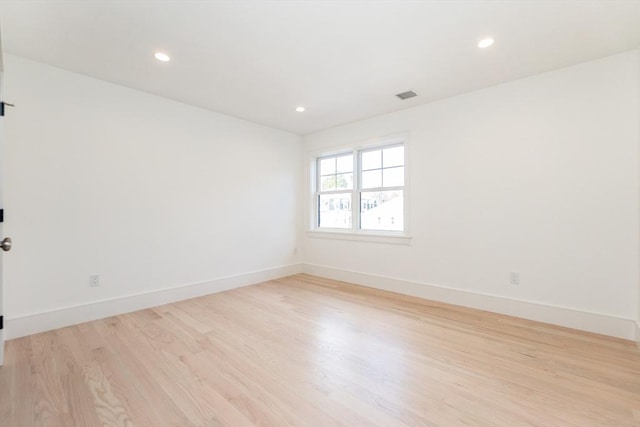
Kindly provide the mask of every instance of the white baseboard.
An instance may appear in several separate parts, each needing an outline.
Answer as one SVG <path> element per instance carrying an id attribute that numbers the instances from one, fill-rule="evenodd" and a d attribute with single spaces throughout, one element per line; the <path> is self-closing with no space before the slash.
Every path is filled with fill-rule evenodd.
<path id="1" fill-rule="evenodd" d="M 630 340 L 639 339 L 640 327 L 634 320 L 622 318 L 604 314 L 582 311 L 570 308 L 549 305 L 521 300 L 422 283 L 408 281 L 358 272 L 311 264 L 304 264 L 304 273 L 352 283 L 374 288 L 418 297 L 431 300 L 493 312 L 606 335 Z"/>
<path id="2" fill-rule="evenodd" d="M 209 281 L 187 284 L 165 289 L 130 295 L 37 313 L 5 319 L 5 340 L 16 338 L 63 327 L 116 315 L 219 292 L 296 274 L 302 273 L 302 264 L 295 264 L 238 275 L 214 279 Z"/>
<path id="3" fill-rule="evenodd" d="M 407 295 L 539 321 L 636 341 L 640 349 L 640 323 L 633 320 L 602 314 L 582 311 L 570 308 L 554 306 L 428 284 L 414 282 L 311 264 L 296 264 L 233 276 L 218 278 L 210 281 L 188 284 L 160 290 L 126 296 L 5 319 L 4 335 L 7 340 L 98 319 L 161 305 L 258 283 L 304 272 L 314 275 Z"/>

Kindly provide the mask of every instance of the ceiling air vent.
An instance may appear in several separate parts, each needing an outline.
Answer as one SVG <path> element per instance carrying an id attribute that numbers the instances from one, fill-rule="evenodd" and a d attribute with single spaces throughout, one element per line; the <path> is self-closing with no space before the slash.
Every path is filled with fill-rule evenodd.
<path id="1" fill-rule="evenodd" d="M 394 95 L 396 96 L 402 100 L 405 100 L 416 96 L 418 95 L 414 92 L 412 91 L 408 91 Z"/>

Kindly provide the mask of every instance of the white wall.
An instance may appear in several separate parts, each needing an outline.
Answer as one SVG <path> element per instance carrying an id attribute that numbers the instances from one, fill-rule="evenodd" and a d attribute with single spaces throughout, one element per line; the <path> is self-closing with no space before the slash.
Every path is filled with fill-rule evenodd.
<path id="1" fill-rule="evenodd" d="M 438 286 L 626 319 L 631 326 L 638 315 L 639 239 L 639 184 L 640 110 L 639 105 L 640 51 L 633 51 L 593 61 L 305 136 L 306 151 L 361 142 L 371 138 L 405 132 L 410 132 L 411 246 L 390 245 L 303 237 L 305 263 Z M 520 272 L 520 286 L 509 285 L 510 271 Z M 306 206 L 311 198 L 306 190 Z"/>
<path id="2" fill-rule="evenodd" d="M 377 277 L 394 278 L 387 288 L 403 283 L 402 291 L 434 285 L 466 291 L 441 295 L 470 306 L 475 302 L 464 295 L 496 295 L 513 306 L 512 313 L 534 318 L 516 300 L 639 321 L 640 197 L 640 54 L 637 50 L 305 136 L 305 151 L 360 142 L 385 135 L 410 132 L 411 246 L 299 237 L 300 224 L 308 224 L 308 187 L 299 198 L 301 169 L 307 162 L 296 136 L 7 55 L 5 63 L 6 100 L 18 105 L 6 115 L 4 170 L 5 234 L 14 238 L 15 248 L 5 256 L 5 313 L 9 337 L 109 314 L 116 304 L 122 311 L 175 298 L 177 293 L 159 291 L 197 282 L 215 282 L 233 286 L 263 277 L 246 273 L 268 270 L 277 275 L 290 270 L 279 268 L 305 261 L 309 272 L 362 272 L 374 283 Z M 102 286 L 88 288 L 88 274 L 101 273 Z M 510 270 L 521 273 L 521 286 L 508 284 Z M 265 189 L 278 188 L 274 201 Z M 65 317 L 71 306 L 85 307 Z M 293 255 L 302 244 L 303 258 Z M 569 311 L 554 312 L 558 319 Z M 25 325 L 19 333 L 11 326 Z M 146 292 L 165 297 L 148 298 Z"/>
<path id="3" fill-rule="evenodd" d="M 5 55 L 5 99 L 17 105 L 7 113 L 4 181 L 5 234 L 14 238 L 14 248 L 5 257 L 5 312 L 11 336 L 11 321 L 27 315 L 173 287 L 295 264 L 299 215 L 300 136 L 221 115 L 16 57 Z M 103 284 L 95 289 L 88 286 L 88 275 L 100 272 Z"/>

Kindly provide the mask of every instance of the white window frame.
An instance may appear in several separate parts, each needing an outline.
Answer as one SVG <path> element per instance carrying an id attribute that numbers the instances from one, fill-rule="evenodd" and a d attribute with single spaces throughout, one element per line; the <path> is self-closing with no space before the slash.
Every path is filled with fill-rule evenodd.
<path id="1" fill-rule="evenodd" d="M 396 244 L 411 245 L 409 209 L 410 196 L 409 185 L 409 173 L 410 154 L 408 136 L 406 134 L 386 137 L 346 147 L 339 147 L 331 150 L 317 151 L 309 153 L 310 184 L 309 188 L 311 201 L 309 220 L 309 228 L 307 232 L 308 237 Z M 403 190 L 403 217 L 404 231 L 365 230 L 360 228 L 361 217 L 361 211 L 360 201 L 362 192 L 379 191 L 392 191 L 395 190 Z M 364 152 L 401 145 L 404 147 L 404 187 L 361 188 L 360 183 L 362 172 L 362 164 L 361 157 Z M 324 158 L 336 157 L 353 154 L 353 190 L 337 190 L 333 192 L 320 192 L 318 186 L 320 178 L 319 161 Z M 319 227 L 319 208 L 318 203 L 320 194 L 351 194 L 352 223 L 350 228 L 337 228 Z"/>

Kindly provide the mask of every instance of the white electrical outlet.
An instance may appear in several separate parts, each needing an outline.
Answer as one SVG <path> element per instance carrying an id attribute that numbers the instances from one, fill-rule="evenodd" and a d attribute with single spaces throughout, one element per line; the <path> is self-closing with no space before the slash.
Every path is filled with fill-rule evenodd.
<path id="1" fill-rule="evenodd" d="M 515 272 L 511 272 L 510 275 L 510 284 L 513 285 L 519 285 L 520 283 L 520 277 L 519 273 Z"/>
<path id="2" fill-rule="evenodd" d="M 89 275 L 89 286 L 92 287 L 98 287 L 100 284 L 100 275 L 98 274 L 91 274 L 93 275 Z"/>

